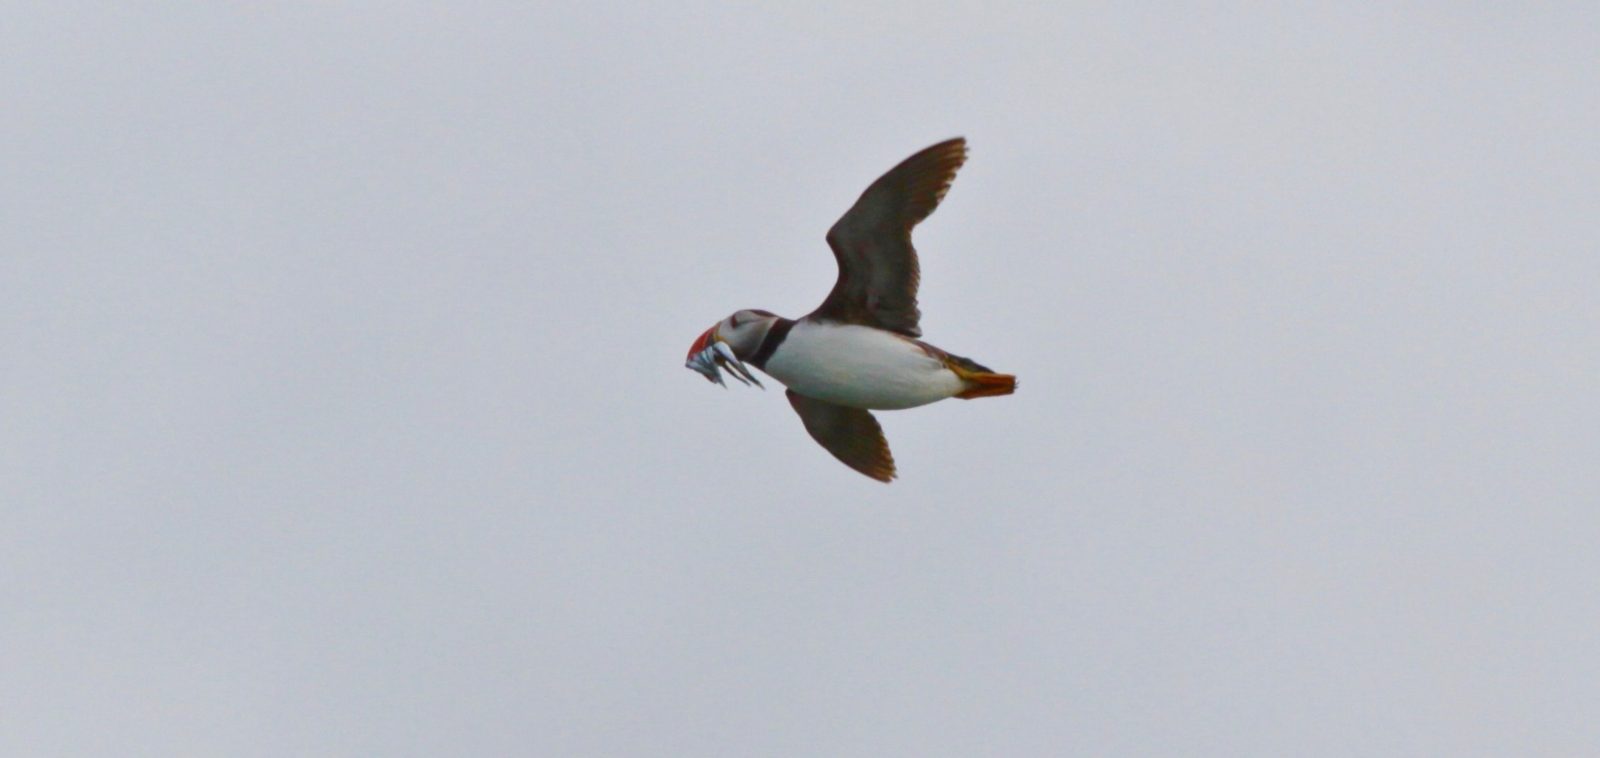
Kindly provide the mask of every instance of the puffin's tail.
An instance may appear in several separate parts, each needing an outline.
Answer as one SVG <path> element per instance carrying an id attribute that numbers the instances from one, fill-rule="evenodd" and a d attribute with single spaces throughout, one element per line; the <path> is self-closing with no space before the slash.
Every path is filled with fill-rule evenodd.
<path id="1" fill-rule="evenodd" d="M 961 377 L 968 383 L 968 389 L 954 396 L 963 399 L 972 399 L 984 397 L 1010 395 L 1016 390 L 1016 379 L 1014 375 L 990 373 L 979 373 Z"/>
<path id="2" fill-rule="evenodd" d="M 984 397 L 1010 395 L 1016 390 L 1016 376 L 996 373 L 984 366 L 966 358 L 952 355 L 946 361 L 946 366 L 962 380 L 967 388 L 954 396 L 963 399 L 974 399 Z"/>

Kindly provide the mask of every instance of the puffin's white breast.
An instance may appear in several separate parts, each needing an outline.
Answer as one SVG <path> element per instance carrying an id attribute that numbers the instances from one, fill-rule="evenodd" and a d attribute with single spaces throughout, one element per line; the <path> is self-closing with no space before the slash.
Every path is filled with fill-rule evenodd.
<path id="1" fill-rule="evenodd" d="M 911 408 L 954 396 L 965 388 L 963 382 L 939 360 L 917 344 L 894 333 L 865 326 L 799 320 L 765 364 L 764 371 L 798 393 L 844 406 L 885 410 Z"/>

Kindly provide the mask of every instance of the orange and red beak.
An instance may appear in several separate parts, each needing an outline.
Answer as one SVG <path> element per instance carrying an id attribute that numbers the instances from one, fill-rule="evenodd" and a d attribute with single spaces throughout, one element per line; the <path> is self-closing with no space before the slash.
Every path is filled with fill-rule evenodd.
<path id="1" fill-rule="evenodd" d="M 717 333 L 720 324 L 709 329 L 697 338 L 689 350 L 685 366 L 705 376 L 707 380 L 726 387 L 725 383 L 722 379 L 720 369 L 724 368 L 737 379 L 747 385 L 753 384 L 764 389 L 760 382 L 736 355 L 728 344 L 720 339 Z"/>
<path id="2" fill-rule="evenodd" d="M 692 363 L 695 357 L 705 349 L 710 341 L 715 340 L 715 333 L 718 327 L 714 326 L 700 335 L 693 343 L 689 349 L 687 359 Z"/>

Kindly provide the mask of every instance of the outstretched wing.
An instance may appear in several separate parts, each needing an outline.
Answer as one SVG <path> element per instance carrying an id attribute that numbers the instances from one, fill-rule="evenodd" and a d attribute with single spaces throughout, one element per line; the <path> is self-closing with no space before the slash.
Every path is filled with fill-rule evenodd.
<path id="1" fill-rule="evenodd" d="M 934 211 L 950 187 L 956 172 L 968 157 L 964 138 L 959 137 L 928 147 L 900 163 L 869 186 L 851 208 L 832 227 L 826 237 L 838 261 L 839 275 L 833 290 L 811 317 L 821 319 L 871 326 L 915 337 L 920 336 L 917 290 L 919 282 L 918 260 L 910 238 L 911 229 Z"/>
<path id="2" fill-rule="evenodd" d="M 842 406 L 804 396 L 788 390 L 786 394 L 791 405 L 800 417 L 809 435 L 836 458 L 858 472 L 882 482 L 887 482 L 895 477 L 895 464 L 880 426 L 867 410 Z"/>

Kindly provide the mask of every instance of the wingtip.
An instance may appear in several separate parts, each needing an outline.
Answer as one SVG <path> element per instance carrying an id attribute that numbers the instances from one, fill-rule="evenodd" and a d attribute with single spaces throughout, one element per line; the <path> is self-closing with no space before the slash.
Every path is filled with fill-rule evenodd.
<path id="1" fill-rule="evenodd" d="M 958 155 L 963 162 L 967 157 L 970 149 L 967 141 L 964 136 L 957 136 L 937 144 L 935 147 L 943 148 L 950 153 Z"/>
<path id="2" fill-rule="evenodd" d="M 943 161 L 951 161 L 957 166 L 961 165 L 968 158 L 969 152 L 968 142 L 964 136 L 957 136 L 924 148 L 923 154 L 938 156 Z"/>
<path id="3" fill-rule="evenodd" d="M 874 468 L 871 471 L 858 469 L 859 472 L 876 481 L 886 484 L 890 484 L 893 480 L 897 478 L 897 471 L 891 458 L 887 463 Z"/>

